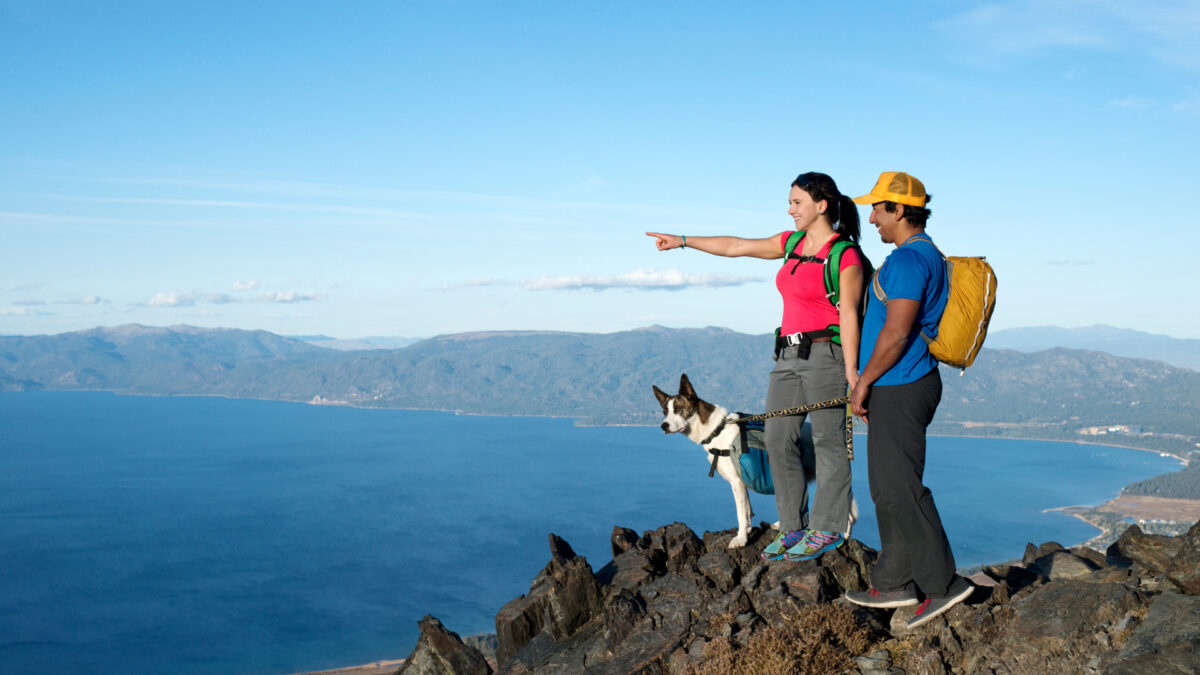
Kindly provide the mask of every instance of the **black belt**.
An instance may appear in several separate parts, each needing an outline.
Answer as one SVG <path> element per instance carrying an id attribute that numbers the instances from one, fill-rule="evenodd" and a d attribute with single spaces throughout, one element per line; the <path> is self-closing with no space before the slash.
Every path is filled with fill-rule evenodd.
<path id="1" fill-rule="evenodd" d="M 808 358 L 812 343 L 823 342 L 830 342 L 833 336 L 838 335 L 835 331 L 828 329 L 783 335 L 777 331 L 775 339 L 775 346 L 774 350 L 776 359 L 785 348 L 794 346 L 798 348 L 797 354 L 799 358 L 804 359 Z"/>

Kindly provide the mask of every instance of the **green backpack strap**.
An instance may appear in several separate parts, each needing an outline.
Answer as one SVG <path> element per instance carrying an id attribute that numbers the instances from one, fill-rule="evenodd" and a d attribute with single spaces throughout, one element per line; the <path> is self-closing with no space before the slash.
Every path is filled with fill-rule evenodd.
<path id="1" fill-rule="evenodd" d="M 784 257 L 785 263 L 799 245 L 806 233 L 802 231 L 794 231 L 789 234 L 784 247 Z"/>
<path id="2" fill-rule="evenodd" d="M 864 279 L 869 278 L 873 273 L 873 268 L 859 245 L 847 239 L 843 239 L 837 234 L 828 255 L 823 262 L 823 276 L 826 293 L 826 297 L 835 308 L 839 306 L 840 300 L 840 260 L 846 250 L 852 248 L 858 252 L 864 274 Z M 804 238 L 805 233 L 801 231 L 796 231 L 789 234 L 784 246 L 785 256 L 785 261 L 791 257 Z M 840 344 L 840 328 L 836 323 L 827 327 L 836 334 L 831 338 L 835 343 Z M 866 293 L 862 299 L 865 302 Z"/>
<path id="3" fill-rule="evenodd" d="M 872 265 L 858 244 L 847 239 L 840 238 L 834 241 L 824 265 L 824 281 L 828 299 L 835 308 L 840 306 L 840 261 L 846 250 L 853 249 L 857 251 L 865 280 L 870 278 L 873 273 Z M 840 325 L 832 325 L 827 328 L 839 334 L 832 338 L 835 343 L 840 344 Z M 864 292 L 859 308 L 860 318 L 865 312 L 866 293 Z"/>
<path id="4" fill-rule="evenodd" d="M 856 246 L 851 242 L 838 237 L 833 243 L 824 265 L 824 277 L 826 296 L 834 307 L 838 307 L 840 300 L 840 261 L 845 249 Z"/>

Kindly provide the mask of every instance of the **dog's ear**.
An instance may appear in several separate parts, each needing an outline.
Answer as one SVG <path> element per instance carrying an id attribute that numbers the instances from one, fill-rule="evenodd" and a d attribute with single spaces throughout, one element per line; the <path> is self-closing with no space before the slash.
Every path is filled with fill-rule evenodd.
<path id="1" fill-rule="evenodd" d="M 697 398 L 695 391 L 686 373 L 681 375 L 679 390 L 680 395 L 689 398 Z"/>
<path id="2" fill-rule="evenodd" d="M 664 411 L 666 410 L 667 402 L 671 397 L 656 386 L 652 384 L 652 388 L 655 395 Z"/>

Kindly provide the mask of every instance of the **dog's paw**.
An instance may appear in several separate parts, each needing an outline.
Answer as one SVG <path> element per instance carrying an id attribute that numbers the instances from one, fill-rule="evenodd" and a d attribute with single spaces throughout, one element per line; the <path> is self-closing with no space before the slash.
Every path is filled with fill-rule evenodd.
<path id="1" fill-rule="evenodd" d="M 739 534 L 732 539 L 728 545 L 728 548 L 731 549 L 740 548 L 745 546 L 747 542 L 748 538 L 746 534 Z"/>

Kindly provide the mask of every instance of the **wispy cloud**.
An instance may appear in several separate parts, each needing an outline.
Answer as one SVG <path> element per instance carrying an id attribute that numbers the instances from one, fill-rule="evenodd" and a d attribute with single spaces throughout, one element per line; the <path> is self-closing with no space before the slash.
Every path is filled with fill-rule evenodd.
<path id="1" fill-rule="evenodd" d="M 197 295 L 193 292 L 168 291 L 159 293 L 154 296 L 144 304 L 148 307 L 188 307 L 196 305 Z"/>
<path id="2" fill-rule="evenodd" d="M 524 290 L 531 291 L 560 290 L 588 290 L 599 291 L 613 289 L 654 290 L 682 290 L 695 287 L 715 288 L 736 286 L 764 281 L 760 276 L 732 276 L 709 274 L 693 274 L 681 272 L 675 269 L 660 271 L 648 269 L 612 276 L 575 275 L 555 277 L 544 277 L 524 281 L 521 285 Z"/>
<path id="3" fill-rule="evenodd" d="M 259 296 L 259 301 L 271 303 L 281 303 L 285 304 L 314 301 L 322 301 L 327 299 L 327 294 L 323 292 L 305 292 L 287 291 Z"/>
<path id="4" fill-rule="evenodd" d="M 1156 107 L 1157 103 L 1154 99 L 1138 98 L 1123 98 L 1108 101 L 1108 105 L 1119 108 L 1134 110 L 1142 110 Z"/>
<path id="5" fill-rule="evenodd" d="M 259 280 L 257 278 L 249 281 L 235 281 L 232 288 L 236 292 L 246 292 L 256 290 L 260 284 Z"/>
<path id="6" fill-rule="evenodd" d="M 158 293 L 142 305 L 146 307 L 160 307 L 167 308 L 192 307 L 201 302 L 220 305 L 229 304 L 256 303 L 289 304 L 326 300 L 328 296 L 327 292 L 284 291 L 262 294 L 248 298 L 237 297 L 224 293 L 201 293 L 194 291 L 169 291 Z"/>
<path id="7" fill-rule="evenodd" d="M 51 316 L 52 314 L 43 310 L 32 309 L 27 306 L 18 306 L 20 307 L 0 308 L 0 316 Z"/>
<path id="8" fill-rule="evenodd" d="M 492 279 L 477 279 L 443 285 L 433 290 L 442 291 L 450 291 L 474 288 L 480 288 L 500 286 L 513 286 L 518 285 L 518 282 L 508 280 Z"/>
<path id="9" fill-rule="evenodd" d="M 1191 0 L 1143 0 L 1135 4 L 1122 0 L 1009 0 L 978 5 L 938 24 L 944 31 L 972 47 L 1009 56 L 1038 53 L 1057 48 L 1126 51 L 1130 45 L 1140 46 L 1144 53 L 1159 61 L 1193 70 L 1200 70 L 1200 51 L 1194 47 L 1200 37 L 1200 5 Z"/>

